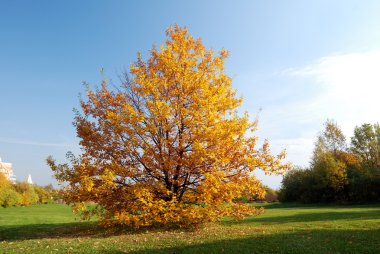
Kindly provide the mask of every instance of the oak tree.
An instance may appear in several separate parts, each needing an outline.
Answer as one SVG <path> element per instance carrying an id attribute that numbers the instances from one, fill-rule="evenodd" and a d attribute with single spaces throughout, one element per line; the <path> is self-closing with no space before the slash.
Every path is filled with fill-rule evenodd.
<path id="1" fill-rule="evenodd" d="M 247 113 L 240 115 L 237 110 L 243 101 L 232 87 L 231 78 L 224 73 L 224 61 L 229 55 L 225 49 L 216 54 L 210 49 L 206 49 L 200 39 L 194 39 L 187 30 L 176 25 L 167 29 L 167 42 L 158 48 L 153 47 L 150 52 L 150 57 L 145 62 L 140 55 L 118 89 L 112 88 L 104 81 L 99 89 L 87 89 L 87 99 L 81 101 L 81 108 L 83 112 L 76 115 L 74 123 L 83 153 L 77 157 L 70 155 L 71 164 L 58 164 L 51 158 L 47 159 L 58 180 L 66 183 L 63 193 L 65 201 L 72 204 L 79 210 L 86 209 L 85 203 L 89 201 L 95 202 L 100 209 L 95 209 L 106 224 L 119 224 L 136 227 L 167 224 L 188 226 L 217 219 L 227 215 L 241 218 L 259 211 L 248 205 L 235 202 L 241 196 L 264 197 L 264 188 L 260 181 L 251 173 L 258 168 L 268 173 L 282 174 L 289 166 L 282 162 L 285 152 L 275 156 L 271 155 L 268 142 L 257 148 L 257 137 L 247 132 L 256 130 L 256 122 L 251 123 Z"/>

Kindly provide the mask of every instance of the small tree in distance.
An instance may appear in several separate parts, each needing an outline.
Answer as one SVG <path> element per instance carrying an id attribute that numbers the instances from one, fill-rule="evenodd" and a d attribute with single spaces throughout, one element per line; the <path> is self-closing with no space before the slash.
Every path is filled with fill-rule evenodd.
<path id="1" fill-rule="evenodd" d="M 284 176 L 279 196 L 280 201 L 284 202 L 291 201 L 298 201 L 307 203 L 330 202 L 357 202 L 380 201 L 380 129 L 379 124 L 364 124 L 355 128 L 349 149 L 345 142 L 346 139 L 337 123 L 331 120 L 327 120 L 324 131 L 318 136 L 315 145 L 314 153 L 309 168 L 292 170 Z"/>
<path id="2" fill-rule="evenodd" d="M 127 74 L 120 88 L 111 90 L 104 80 L 100 89 L 87 91 L 88 100 L 81 101 L 82 114 L 77 114 L 74 122 L 83 152 L 79 158 L 69 154 L 71 164 L 57 165 L 52 158 L 48 158 L 48 162 L 58 180 L 67 184 L 63 192 L 65 201 L 72 204 L 79 210 L 85 209 L 85 202 L 92 201 L 102 208 L 100 214 L 105 224 L 119 224 L 136 227 L 167 224 L 171 225 L 188 226 L 218 219 L 227 215 L 242 218 L 258 211 L 253 207 L 233 201 L 244 195 L 264 197 L 263 185 L 251 174 L 254 170 L 261 169 L 268 173 L 278 174 L 287 170 L 288 165 L 281 162 L 285 155 L 271 156 L 267 141 L 260 149 L 256 148 L 257 137 L 246 137 L 246 131 L 256 131 L 256 123 L 250 123 L 247 113 L 239 117 L 237 110 L 242 101 L 232 87 L 231 80 L 224 72 L 224 61 L 228 55 L 227 50 L 222 50 L 217 54 L 205 48 L 200 39 L 194 39 L 187 30 L 176 25 L 167 30 L 168 40 L 158 49 L 152 47 L 149 60 L 143 61 L 140 56 L 131 67 L 131 79 Z"/>

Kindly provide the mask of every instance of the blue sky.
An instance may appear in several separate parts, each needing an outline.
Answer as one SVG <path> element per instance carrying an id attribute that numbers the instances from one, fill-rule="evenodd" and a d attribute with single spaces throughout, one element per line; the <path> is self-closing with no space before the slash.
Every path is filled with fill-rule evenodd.
<path id="1" fill-rule="evenodd" d="M 244 98 L 243 110 L 248 110 L 253 120 L 259 111 L 259 137 L 270 141 L 274 153 L 286 148 L 289 154 L 288 160 L 300 165 L 308 165 L 316 135 L 327 118 L 335 119 L 347 136 L 351 136 L 354 126 L 367 122 L 379 122 L 380 46 L 380 1 L 323 1 L 167 1 L 21 1 L 0 1 L 0 157 L 7 162 L 12 162 L 18 180 L 24 180 L 30 173 L 35 183 L 43 185 L 54 181 L 44 159 L 50 154 L 63 163 L 67 151 L 79 152 L 78 141 L 72 124 L 73 116 L 72 108 L 78 108 L 78 95 L 84 91 L 81 81 L 88 81 L 92 86 L 99 84 L 102 78 L 100 71 L 103 67 L 106 78 L 117 81 L 117 76 L 135 60 L 138 50 L 145 56 L 153 44 L 158 45 L 165 41 L 165 29 L 172 24 L 186 25 L 195 37 L 201 37 L 206 45 L 217 50 L 223 47 L 229 50 L 231 55 L 226 64 L 226 71 L 233 79 L 234 86 Z M 278 189 L 281 177 L 267 177 L 259 174 L 266 184 Z"/>

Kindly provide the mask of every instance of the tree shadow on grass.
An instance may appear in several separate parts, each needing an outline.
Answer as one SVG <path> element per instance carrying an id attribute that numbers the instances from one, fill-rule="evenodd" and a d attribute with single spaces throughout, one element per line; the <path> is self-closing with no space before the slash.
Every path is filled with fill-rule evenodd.
<path id="1" fill-rule="evenodd" d="M 126 228 L 105 228 L 98 225 L 98 222 L 75 222 L 73 223 L 36 224 L 22 225 L 0 225 L 0 241 L 24 240 L 31 239 L 54 238 L 58 238 L 62 237 L 69 238 L 85 237 L 100 238 L 108 237 L 113 235 L 130 234 L 138 234 L 143 233 L 147 230 L 146 228 L 137 230 Z M 232 225 L 245 224 L 249 225 L 253 223 L 272 225 L 287 223 L 302 222 L 330 221 L 337 220 L 355 220 L 359 221 L 361 220 L 380 219 L 380 207 L 375 207 L 379 209 L 372 209 L 368 211 L 350 211 L 337 209 L 336 212 L 328 212 L 308 211 L 292 215 L 282 216 L 262 216 L 250 217 L 242 221 L 236 221 L 230 220 L 219 222 L 223 225 L 227 226 Z M 150 232 L 171 231 L 175 231 L 179 229 L 167 228 L 149 228 Z"/>
<path id="2" fill-rule="evenodd" d="M 75 222 L 73 223 L 65 223 L 43 224 L 12 225 L 0 226 L 0 241 L 9 240 L 19 240 L 36 239 L 45 238 L 68 237 L 72 237 L 89 236 L 93 235 L 100 234 L 105 230 L 101 228 L 94 222 Z"/>
<path id="3" fill-rule="evenodd" d="M 125 234 L 139 234 L 146 233 L 147 229 L 150 232 L 173 231 L 192 231 L 195 229 L 185 229 L 187 230 L 171 227 L 142 228 L 138 229 L 125 227 L 109 227 L 109 228 L 101 226 L 98 222 L 90 222 L 85 222 L 61 223 L 39 224 L 15 225 L 0 225 L 0 241 L 27 240 L 33 239 L 54 238 L 76 238 L 80 237 L 103 238 Z"/>
<path id="4" fill-rule="evenodd" d="M 308 211 L 291 215 L 283 216 L 279 215 L 273 216 L 252 216 L 240 221 L 228 220 L 220 222 L 222 225 L 239 224 L 253 223 L 268 224 L 278 224 L 300 222 L 307 222 L 324 221 L 347 220 L 353 221 L 356 220 L 363 220 L 380 219 L 380 208 L 368 211 L 341 211 L 338 209 L 334 212 L 318 212 L 314 211 L 308 212 Z"/>
<path id="5" fill-rule="evenodd" d="M 253 235 L 241 238 L 227 239 L 194 244 L 179 244 L 175 247 L 162 247 L 160 246 L 142 249 L 134 251 L 129 251 L 128 253 L 138 254 L 157 253 L 177 253 L 193 253 L 258 253 L 262 254 L 267 253 L 353 253 L 379 253 L 380 247 L 380 229 L 374 229 L 372 230 L 302 230 L 269 234 L 261 234 Z M 106 253 L 123 253 L 115 249 Z"/>
<path id="6" fill-rule="evenodd" d="M 263 207 L 268 210 L 273 209 L 284 209 L 291 208 L 289 209 L 296 208 L 308 209 L 323 208 L 346 208 L 344 209 L 351 208 L 379 208 L 380 210 L 380 204 L 379 202 L 367 203 L 347 203 L 349 204 L 344 203 L 340 204 L 332 203 L 307 203 L 309 204 L 302 203 L 290 202 L 284 203 L 278 202 L 275 202 L 271 203 L 253 203 L 252 205 L 256 207 Z"/>

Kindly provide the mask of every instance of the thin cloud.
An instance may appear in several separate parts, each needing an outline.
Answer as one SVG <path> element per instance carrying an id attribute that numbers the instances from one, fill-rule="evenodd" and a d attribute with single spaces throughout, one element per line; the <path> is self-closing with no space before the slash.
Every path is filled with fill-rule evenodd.
<path id="1" fill-rule="evenodd" d="M 74 146 L 73 144 L 65 143 L 53 143 L 41 142 L 37 142 L 33 141 L 16 139 L 4 138 L 0 137 L 0 143 L 16 144 L 27 145 L 37 146 L 52 147 L 70 147 Z"/>
<path id="2" fill-rule="evenodd" d="M 336 119 L 346 133 L 351 133 L 355 126 L 367 122 L 372 123 L 380 121 L 380 50 L 375 50 L 371 51 L 345 54 L 339 54 L 323 57 L 311 64 L 298 68 L 291 68 L 283 72 L 291 78 L 302 78 L 311 79 L 312 83 L 319 85 L 322 92 L 314 101 L 310 101 L 308 105 L 319 105 L 319 110 L 314 106 L 318 114 L 324 113 L 326 118 L 332 118 Z"/>
<path id="3" fill-rule="evenodd" d="M 271 142 L 271 146 L 276 147 L 276 153 L 279 148 L 286 148 L 287 154 L 286 161 L 290 162 L 294 165 L 303 166 L 308 166 L 312 153 L 314 145 L 316 139 L 314 136 L 309 138 L 292 138 L 276 139 Z"/>
<path id="4" fill-rule="evenodd" d="M 323 129 L 323 124 L 328 118 L 336 120 L 349 140 L 353 133 L 355 126 L 365 123 L 373 123 L 380 122 L 380 50 L 374 50 L 365 52 L 342 54 L 338 54 L 322 57 L 310 64 L 282 71 L 280 76 L 290 83 L 294 82 L 306 87 L 314 86 L 315 93 L 311 96 L 297 100 L 293 99 L 274 105 L 268 110 L 264 110 L 262 115 L 268 130 L 276 130 L 280 137 L 270 140 L 274 147 L 285 147 L 288 152 L 288 159 L 299 165 L 307 165 L 311 157 L 317 133 Z M 294 130 L 292 136 L 286 133 Z"/>
<path id="5" fill-rule="evenodd" d="M 263 110 L 261 114 L 259 123 L 264 128 L 259 128 L 260 136 L 269 137 L 273 149 L 276 153 L 285 147 L 288 153 L 287 159 L 297 165 L 307 166 L 311 157 L 316 137 L 323 127 L 323 123 L 329 118 L 336 120 L 348 139 L 353 135 L 354 127 L 365 123 L 375 123 L 380 121 L 380 50 L 342 54 L 335 54 L 319 58 L 307 65 L 291 68 L 275 73 L 273 76 L 285 82 L 289 100 L 281 100 L 263 106 Z M 307 92 L 310 88 L 309 92 L 300 97 L 293 95 Z M 274 93 L 277 90 L 272 87 L 270 92 Z"/>

